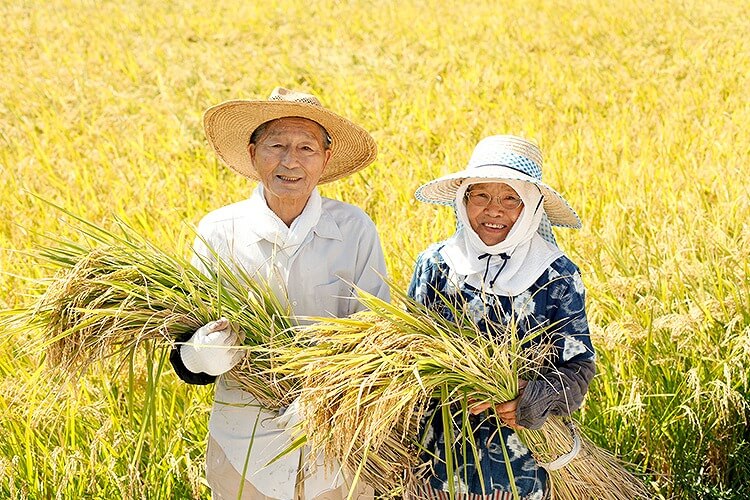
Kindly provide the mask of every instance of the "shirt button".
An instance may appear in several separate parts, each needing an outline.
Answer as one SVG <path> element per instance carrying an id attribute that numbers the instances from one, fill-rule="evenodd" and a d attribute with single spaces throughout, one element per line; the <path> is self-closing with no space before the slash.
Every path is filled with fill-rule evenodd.
<path id="1" fill-rule="evenodd" d="M 298 301 L 293 301 L 292 304 L 293 307 L 296 307 L 298 303 L 296 302 Z"/>

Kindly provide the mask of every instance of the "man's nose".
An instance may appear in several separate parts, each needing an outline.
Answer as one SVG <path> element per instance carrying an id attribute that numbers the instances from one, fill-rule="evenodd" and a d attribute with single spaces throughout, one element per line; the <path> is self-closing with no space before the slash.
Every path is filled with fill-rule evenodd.
<path id="1" fill-rule="evenodd" d="M 282 155 L 281 160 L 282 164 L 288 166 L 293 166 L 299 164 L 299 155 L 295 148 L 290 148 L 285 149 Z"/>

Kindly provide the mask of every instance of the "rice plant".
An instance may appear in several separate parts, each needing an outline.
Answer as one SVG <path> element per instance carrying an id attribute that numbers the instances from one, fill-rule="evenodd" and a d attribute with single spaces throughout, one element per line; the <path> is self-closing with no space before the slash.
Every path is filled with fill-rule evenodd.
<path id="1" fill-rule="evenodd" d="M 298 395 L 305 412 L 303 427 L 306 434 L 297 444 L 308 443 L 310 458 L 323 454 L 330 463 L 340 462 L 385 496 L 419 496 L 418 483 L 426 468 L 420 461 L 419 433 L 429 404 L 437 403 L 437 414 L 449 420 L 457 405 L 466 413 L 468 400 L 503 402 L 517 397 L 519 373 L 528 378 L 540 373 L 549 355 L 549 345 L 541 344 L 536 349 L 524 348 L 511 325 L 505 335 L 487 338 L 470 321 L 449 322 L 398 293 L 400 300 L 392 305 L 368 295 L 360 298 L 369 310 L 348 318 L 323 320 L 306 327 L 293 328 L 292 320 L 272 293 L 241 271 L 220 260 L 207 275 L 184 260 L 167 255 L 121 221 L 115 234 L 76 217 L 81 234 L 93 242 L 88 247 L 61 240 L 40 250 L 39 257 L 62 268 L 35 305 L 13 317 L 24 326 L 34 326 L 45 332 L 31 348 L 46 349 L 50 365 L 77 374 L 91 364 L 113 356 L 131 364 L 136 348 L 167 349 L 218 314 L 227 316 L 245 336 L 243 344 L 248 356 L 228 375 L 270 409 L 289 405 Z M 604 452 L 588 451 L 589 458 L 552 473 L 557 498 L 645 498 L 643 487 L 613 458 L 603 461 Z M 518 431 L 523 441 L 534 445 L 539 461 L 551 461 L 570 440 L 564 425 L 554 419 L 540 431 Z M 460 438 L 467 453 L 478 453 L 470 427 L 463 427 Z M 543 330 L 530 335 L 542 336 Z"/>
<path id="2" fill-rule="evenodd" d="M 450 423 L 456 411 L 467 414 L 470 401 L 508 401 L 517 397 L 519 375 L 528 378 L 541 376 L 552 345 L 543 342 L 527 345 L 535 336 L 544 337 L 544 329 L 533 332 L 522 343 L 511 323 L 502 335 L 490 337 L 478 330 L 469 319 L 454 323 L 397 293 L 398 300 L 392 305 L 370 296 L 359 297 L 369 310 L 344 319 L 324 319 L 302 330 L 296 348 L 278 351 L 276 357 L 282 370 L 298 374 L 301 380 L 302 431 L 310 448 L 309 457 L 324 455 L 331 461 L 340 461 L 359 478 L 374 486 L 382 496 L 420 498 L 420 485 L 429 469 L 429 462 L 422 463 L 421 433 L 428 418 L 441 418 Z M 562 468 L 549 471 L 554 499 L 621 499 L 650 498 L 643 483 L 628 472 L 621 461 L 584 439 L 581 456 Z M 540 431 L 525 429 L 516 431 L 523 442 L 528 445 L 540 463 L 549 463 L 570 450 L 573 443 L 569 426 L 563 419 L 552 416 Z M 453 442 L 458 442 L 465 453 L 478 453 L 471 425 L 463 425 L 456 436 L 446 438 L 445 452 L 449 478 L 458 470 L 451 458 Z M 487 418 L 499 419 L 491 411 Z M 453 429 L 454 425 L 446 424 L 444 429 Z M 451 498 L 459 492 L 450 489 Z"/>
<path id="3" fill-rule="evenodd" d="M 114 356 L 125 362 L 140 345 L 148 342 L 150 348 L 170 348 L 179 340 L 185 341 L 199 327 L 222 316 L 226 316 L 243 335 L 243 348 L 248 352 L 233 375 L 245 389 L 270 408 L 286 406 L 294 395 L 292 379 L 268 380 L 273 363 L 265 354 L 268 346 L 289 341 L 292 323 L 288 312 L 266 286 L 248 277 L 240 267 L 219 260 L 213 265 L 206 257 L 200 263 L 206 274 L 183 258 L 172 256 L 156 247 L 123 222 L 118 222 L 116 231 L 111 232 L 67 213 L 77 221 L 76 227 L 91 244 L 85 245 L 60 240 L 39 249 L 38 258 L 61 269 L 56 276 L 46 281 L 46 290 L 32 306 L 10 317 L 18 328 L 38 328 L 43 334 L 28 348 L 47 351 L 48 365 L 78 374 L 92 362 Z"/>
<path id="4" fill-rule="evenodd" d="M 210 210 L 247 197 L 252 186 L 219 163 L 206 146 L 200 121 L 202 110 L 225 99 L 263 97 L 277 85 L 314 92 L 329 106 L 372 132 L 380 148 L 376 163 L 356 176 L 322 187 L 322 194 L 361 206 L 378 224 L 391 278 L 398 289 L 407 286 L 416 253 L 453 232 L 453 214 L 414 202 L 413 190 L 425 181 L 462 168 L 477 139 L 494 133 L 515 133 L 537 140 L 545 153 L 545 180 L 560 188 L 585 221 L 582 231 L 556 233 L 561 246 L 581 268 L 599 371 L 578 418 L 585 436 L 646 471 L 656 498 L 744 499 L 749 497 L 750 308 L 747 167 L 750 162 L 750 108 L 747 100 L 750 69 L 749 3 L 743 0 L 526 1 L 480 0 L 471 4 L 439 0 L 391 2 L 279 0 L 272 5 L 248 1 L 192 2 L 0 1 L 3 76 L 0 90 L 0 309 L 24 308 L 36 298 L 31 279 L 49 278 L 53 271 L 31 258 L 39 232 L 80 240 L 58 213 L 25 193 L 34 192 L 106 227 L 117 214 L 174 256 L 187 253 L 193 234 L 184 229 Z M 97 364 L 63 390 L 42 368 L 42 357 L 23 348 L 39 331 L 0 329 L 0 496 L 10 498 L 101 497 L 209 498 L 201 472 L 211 390 L 182 384 L 166 367 L 157 384 L 149 385 L 150 365 L 158 373 L 159 359 L 146 362 L 144 353 L 122 371 L 116 358 Z"/>

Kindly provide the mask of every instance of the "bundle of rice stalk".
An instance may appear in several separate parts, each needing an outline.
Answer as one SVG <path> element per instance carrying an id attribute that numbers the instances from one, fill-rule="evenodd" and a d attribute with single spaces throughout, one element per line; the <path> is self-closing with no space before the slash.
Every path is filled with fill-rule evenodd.
<path id="1" fill-rule="evenodd" d="M 627 470 L 627 464 L 606 450 L 599 447 L 584 436 L 578 435 L 580 442 L 580 450 L 572 461 L 560 469 L 550 470 L 551 499 L 617 500 L 634 499 L 649 499 L 654 497 L 645 488 L 644 483 Z M 549 435 L 562 436 L 571 431 L 575 423 L 559 418 L 550 418 L 540 430 L 536 432 L 525 430 L 519 435 L 542 463 L 548 463 L 570 450 L 573 439 L 549 439 Z"/>
<path id="2" fill-rule="evenodd" d="M 330 459 L 339 460 L 360 479 L 373 486 L 383 497 L 419 497 L 419 483 L 430 464 L 420 464 L 420 435 L 422 424 L 428 418 L 443 418 L 447 430 L 456 412 L 467 412 L 471 401 L 507 402 L 517 396 L 519 375 L 525 378 L 539 376 L 552 347 L 541 341 L 544 331 L 535 332 L 520 342 L 511 323 L 506 334 L 491 338 L 478 331 L 471 321 L 449 322 L 437 314 L 403 297 L 393 304 L 384 303 L 375 297 L 362 295 L 361 299 L 370 310 L 348 318 L 320 320 L 306 329 L 296 348 L 278 353 L 281 370 L 301 377 L 301 400 L 305 415 L 301 424 L 312 458 L 322 453 Z M 580 456 L 561 469 L 549 471 L 553 492 L 557 499 L 626 499 L 649 498 L 643 485 L 624 468 L 622 463 L 585 439 Z M 541 430 L 520 430 L 518 435 L 541 462 L 545 463 L 570 450 L 572 442 L 568 424 L 561 418 L 551 417 Z M 467 417 L 454 439 L 460 443 L 465 455 L 479 452 L 473 440 L 473 433 Z M 451 440 L 446 436 L 446 464 L 450 477 L 459 470 L 453 463 Z"/>
<path id="3" fill-rule="evenodd" d="M 74 227 L 88 242 L 83 244 L 57 239 L 39 249 L 36 257 L 60 270 L 53 278 L 45 281 L 46 291 L 30 306 L 17 314 L 15 320 L 42 331 L 32 348 L 46 350 L 49 364 L 71 372 L 78 372 L 93 362 L 115 355 L 128 358 L 141 343 L 152 341 L 158 347 L 172 347 L 177 339 L 186 339 L 199 327 L 221 316 L 227 317 L 237 330 L 244 333 L 244 347 L 249 353 L 229 375 L 270 409 L 285 406 L 294 398 L 294 377 L 278 378 L 271 369 L 275 365 L 266 347 L 291 341 L 289 313 L 263 284 L 253 281 L 236 266 L 229 270 L 229 264 L 202 262 L 206 275 L 185 259 L 173 256 L 150 243 L 125 223 L 117 221 L 118 233 L 108 231 L 66 212 L 79 223 Z"/>

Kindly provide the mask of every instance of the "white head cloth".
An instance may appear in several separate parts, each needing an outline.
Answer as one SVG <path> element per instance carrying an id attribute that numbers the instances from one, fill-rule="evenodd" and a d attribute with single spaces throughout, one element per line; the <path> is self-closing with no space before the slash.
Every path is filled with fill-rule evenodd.
<path id="1" fill-rule="evenodd" d="M 488 179 L 470 178 L 463 181 L 456 193 L 455 203 L 457 216 L 461 226 L 451 238 L 447 240 L 440 252 L 459 283 L 463 281 L 473 287 L 491 294 L 506 296 L 516 296 L 526 290 L 542 275 L 552 262 L 563 254 L 556 245 L 545 240 L 538 231 L 545 214 L 542 204 L 542 195 L 538 187 L 533 184 L 519 180 L 507 179 L 500 181 L 512 187 L 522 199 L 524 207 L 505 240 L 495 245 L 487 246 L 472 228 L 469 222 L 464 201 L 464 195 L 468 187 L 473 184 L 488 182 Z"/>

